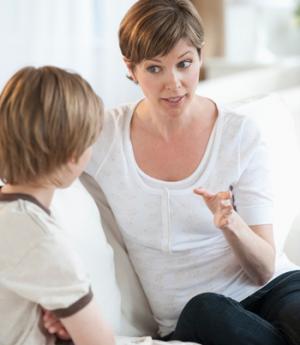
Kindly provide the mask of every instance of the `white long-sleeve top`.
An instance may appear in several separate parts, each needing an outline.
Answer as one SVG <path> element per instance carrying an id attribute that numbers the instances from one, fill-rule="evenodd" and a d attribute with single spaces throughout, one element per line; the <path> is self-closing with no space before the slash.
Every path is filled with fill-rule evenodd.
<path id="1" fill-rule="evenodd" d="M 99 139 L 95 145 L 92 159 L 86 171 L 97 180 L 104 192 L 117 221 L 131 260 L 149 301 L 155 318 L 159 325 L 160 334 L 165 335 L 174 330 L 179 315 L 188 300 L 199 293 L 208 292 L 220 293 L 240 301 L 256 291 L 259 287 L 253 284 L 242 269 L 221 230 L 214 226 L 213 217 L 201 198 L 193 193 L 193 189 L 200 186 L 214 192 L 232 189 L 236 209 L 248 225 L 271 224 L 273 208 L 267 150 L 256 124 L 249 118 L 219 107 L 219 113 L 203 158 L 193 174 L 181 181 L 171 182 L 158 180 L 145 174 L 136 163 L 130 138 L 130 122 L 136 104 L 129 104 L 106 112 L 103 129 Z M 279 255 L 275 276 L 294 268 L 284 256 Z"/>

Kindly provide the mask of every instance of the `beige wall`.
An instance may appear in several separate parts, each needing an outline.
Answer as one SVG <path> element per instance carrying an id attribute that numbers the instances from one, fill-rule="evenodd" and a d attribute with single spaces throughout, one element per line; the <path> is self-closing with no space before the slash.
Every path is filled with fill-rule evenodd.
<path id="1" fill-rule="evenodd" d="M 209 57 L 214 56 L 224 56 L 224 0 L 191 0 L 199 12 L 202 18 L 204 23 L 205 35 L 205 40 L 206 44 L 205 49 L 205 56 Z"/>

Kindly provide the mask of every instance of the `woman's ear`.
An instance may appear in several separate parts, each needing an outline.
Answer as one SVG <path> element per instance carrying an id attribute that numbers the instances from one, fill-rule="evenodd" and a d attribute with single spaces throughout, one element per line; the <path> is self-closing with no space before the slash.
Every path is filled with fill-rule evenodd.
<path id="1" fill-rule="evenodd" d="M 132 63 L 131 64 L 130 60 L 125 57 L 123 57 L 123 60 L 127 68 L 128 72 L 127 77 L 135 83 L 138 84 L 138 82 L 134 74 Z"/>
<path id="2" fill-rule="evenodd" d="M 203 67 L 204 51 L 204 42 L 199 50 L 198 48 L 199 60 L 200 64 L 199 77 L 199 81 L 207 79 L 206 78 L 206 70 L 204 65 Z"/>
<path id="3" fill-rule="evenodd" d="M 131 65 L 130 60 L 125 57 L 123 57 L 123 60 L 128 70 L 130 70 L 131 69 Z"/>
<path id="4" fill-rule="evenodd" d="M 198 52 L 199 52 L 200 65 L 202 66 L 203 62 L 204 53 L 205 47 L 205 42 L 203 42 L 201 47 Z"/>

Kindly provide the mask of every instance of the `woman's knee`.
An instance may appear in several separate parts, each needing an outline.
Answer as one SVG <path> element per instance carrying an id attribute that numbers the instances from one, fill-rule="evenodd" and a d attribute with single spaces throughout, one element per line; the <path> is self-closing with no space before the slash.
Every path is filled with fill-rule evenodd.
<path id="1" fill-rule="evenodd" d="M 221 304 L 226 303 L 226 302 L 228 298 L 223 295 L 220 294 L 207 292 L 208 293 L 205 293 L 199 294 L 195 296 L 187 303 L 186 307 L 192 308 L 197 307 L 206 308 L 207 306 L 211 307 L 212 306 Z"/>
<path id="2" fill-rule="evenodd" d="M 222 295 L 213 293 L 205 293 L 194 296 L 185 306 L 179 318 L 176 329 L 173 336 L 173 340 L 197 341 L 202 342 L 214 339 L 221 340 L 218 338 L 229 335 L 234 338 L 236 320 L 230 315 L 235 314 L 233 309 L 236 308 L 238 303 Z M 219 334 L 215 334 L 218 329 Z"/>
<path id="3" fill-rule="evenodd" d="M 202 321 L 202 319 L 208 320 L 211 317 L 217 319 L 219 311 L 226 309 L 226 305 L 228 305 L 228 298 L 222 295 L 214 293 L 203 293 L 193 297 L 186 305 L 181 313 L 181 317 L 187 318 L 191 320 L 195 320 Z"/>

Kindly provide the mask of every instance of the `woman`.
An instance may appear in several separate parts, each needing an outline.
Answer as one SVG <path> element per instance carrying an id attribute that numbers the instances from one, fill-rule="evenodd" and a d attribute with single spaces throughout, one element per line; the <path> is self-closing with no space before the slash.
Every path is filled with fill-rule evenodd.
<path id="1" fill-rule="evenodd" d="M 121 23 L 119 34 L 120 46 L 131 79 L 141 87 L 145 97 L 137 103 L 123 106 L 107 112 L 101 137 L 95 146 L 89 172 L 102 187 L 119 225 L 131 260 L 148 298 L 155 318 L 159 325 L 159 334 L 163 339 L 199 342 L 203 344 L 268 344 L 300 344 L 300 271 L 284 259 L 276 260 L 272 226 L 272 204 L 266 150 L 256 126 L 250 119 L 224 109 L 208 99 L 195 94 L 202 62 L 204 39 L 202 24 L 197 12 L 188 0 L 139 0 L 128 11 Z"/>

